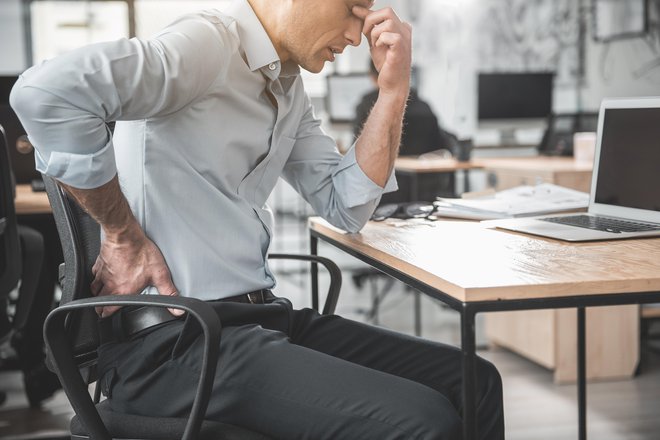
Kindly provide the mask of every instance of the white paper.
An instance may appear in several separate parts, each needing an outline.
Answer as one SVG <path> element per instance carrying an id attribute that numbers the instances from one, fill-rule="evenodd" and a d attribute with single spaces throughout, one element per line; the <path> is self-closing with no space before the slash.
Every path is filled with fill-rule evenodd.
<path id="1" fill-rule="evenodd" d="M 489 196 L 467 199 L 440 198 L 435 204 L 437 214 L 454 217 L 474 219 L 490 219 L 529 216 L 587 208 L 590 194 L 546 183 L 535 186 L 521 186 L 501 191 Z"/>

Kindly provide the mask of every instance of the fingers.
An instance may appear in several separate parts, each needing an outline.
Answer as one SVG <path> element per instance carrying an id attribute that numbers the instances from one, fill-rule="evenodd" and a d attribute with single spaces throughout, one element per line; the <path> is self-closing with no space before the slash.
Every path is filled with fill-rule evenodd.
<path id="1" fill-rule="evenodd" d="M 377 42 L 380 36 L 381 35 L 386 32 L 391 33 L 396 33 L 395 23 L 391 20 L 386 20 L 373 28 L 370 35 L 370 47 L 377 47 Z"/>
<path id="2" fill-rule="evenodd" d="M 374 47 L 379 47 L 383 46 L 392 47 L 396 47 L 403 43 L 403 38 L 400 34 L 396 33 L 387 32 L 383 32 L 379 37 L 377 41 L 374 43 Z"/>
<path id="3" fill-rule="evenodd" d="M 94 277 L 90 285 L 91 293 L 96 296 L 113 295 L 133 295 L 139 293 L 149 286 L 155 287 L 160 295 L 173 296 L 178 295 L 178 291 L 172 280 L 171 274 L 159 249 L 152 241 L 144 236 L 144 240 L 125 243 L 107 245 L 106 240 L 102 243 L 100 254 L 92 269 Z M 118 310 L 120 306 L 111 306 L 96 309 L 102 317 L 110 316 Z M 172 315 L 179 316 L 186 313 L 182 310 L 171 310 Z"/>
<path id="4" fill-rule="evenodd" d="M 178 291 L 171 278 L 171 276 L 168 271 L 167 273 L 161 273 L 154 279 L 153 284 L 156 288 L 160 295 L 173 296 L 178 296 Z M 168 308 L 170 313 L 175 316 L 179 316 L 184 315 L 185 311 L 181 309 Z"/>
<path id="5" fill-rule="evenodd" d="M 103 307 L 102 312 L 100 316 L 103 318 L 105 318 L 112 315 L 113 314 L 121 308 L 120 306 L 105 306 L 107 307 Z"/>
<path id="6" fill-rule="evenodd" d="M 370 42 L 372 42 L 371 34 L 375 28 L 380 26 L 386 22 L 391 20 L 391 26 L 390 30 L 397 28 L 401 25 L 401 21 L 392 8 L 385 8 L 374 11 L 369 10 L 362 7 L 355 6 L 352 11 L 357 17 L 364 21 L 362 32 L 367 37 Z"/>
<path id="7" fill-rule="evenodd" d="M 100 291 L 103 287 L 103 283 L 98 275 L 96 275 L 90 286 L 91 292 L 93 296 L 98 296 Z"/>

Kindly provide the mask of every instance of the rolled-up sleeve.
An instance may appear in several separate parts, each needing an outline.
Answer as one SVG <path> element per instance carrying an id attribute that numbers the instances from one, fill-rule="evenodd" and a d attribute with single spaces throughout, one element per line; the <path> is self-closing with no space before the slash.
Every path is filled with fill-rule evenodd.
<path id="1" fill-rule="evenodd" d="M 214 82 L 223 78 L 225 62 L 234 44 L 225 28 L 210 22 L 201 14 L 185 16 L 150 40 L 125 39 L 83 47 L 42 63 L 26 71 L 11 91 L 10 101 L 36 150 L 35 159 L 38 170 L 76 188 L 88 189 L 98 187 L 110 181 L 116 173 L 115 159 L 112 138 L 107 126 L 107 122 L 123 120 L 138 120 L 165 116 L 181 109 L 202 95 Z"/>
<path id="2" fill-rule="evenodd" d="M 311 104 L 307 98 L 306 110 L 300 125 L 292 152 L 284 168 L 283 176 L 286 181 L 293 186 L 314 209 L 316 213 L 324 218 L 332 224 L 349 232 L 358 232 L 366 223 L 371 216 L 383 193 L 395 191 L 397 188 L 394 171 L 383 189 L 366 175 L 357 162 L 354 144 L 344 157 L 338 151 L 334 140 L 323 132 L 318 119 L 314 116 Z"/>

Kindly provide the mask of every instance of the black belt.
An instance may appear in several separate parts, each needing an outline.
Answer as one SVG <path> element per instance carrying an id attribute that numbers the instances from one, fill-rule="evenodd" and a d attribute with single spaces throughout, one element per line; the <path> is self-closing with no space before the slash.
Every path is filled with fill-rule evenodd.
<path id="1" fill-rule="evenodd" d="M 101 344 L 112 342 L 122 342 L 133 336 L 139 332 L 164 323 L 176 320 L 181 318 L 172 315 L 166 308 L 160 307 L 138 306 L 136 307 L 124 307 L 109 317 L 100 319 L 99 322 L 99 335 Z M 269 289 L 263 289 L 258 291 L 248 293 L 221 299 L 214 301 L 225 302 L 233 302 L 251 304 L 265 304 L 276 298 Z"/>

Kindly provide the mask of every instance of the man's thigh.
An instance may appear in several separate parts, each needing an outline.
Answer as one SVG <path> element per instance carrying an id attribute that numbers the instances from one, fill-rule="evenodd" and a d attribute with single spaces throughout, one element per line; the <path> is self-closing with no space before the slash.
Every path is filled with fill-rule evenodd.
<path id="1" fill-rule="evenodd" d="M 212 397 L 207 413 L 207 418 L 250 428 L 280 439 L 455 439 L 460 437 L 460 419 L 452 404 L 442 394 L 416 382 L 352 363 L 293 343 L 284 332 L 265 329 L 261 325 L 250 324 L 223 328 L 220 355 Z M 146 335 L 138 348 L 146 364 L 138 370 L 133 366 L 117 365 L 111 395 L 115 410 L 166 416 L 185 416 L 190 408 L 201 361 L 202 338 L 180 337 L 190 342 L 166 353 L 162 348 L 175 346 L 178 339 L 176 325 Z"/>
<path id="2" fill-rule="evenodd" d="M 292 327 L 290 334 L 293 343 L 373 369 L 409 379 L 435 389 L 445 395 L 457 408 L 461 409 L 462 391 L 462 356 L 460 350 L 455 347 L 404 334 L 383 328 L 354 321 L 334 315 L 330 316 L 320 315 L 311 309 L 292 310 Z"/>
<path id="3" fill-rule="evenodd" d="M 291 322 L 289 334 L 293 343 L 353 363 L 394 376 L 404 378 L 428 387 L 445 396 L 452 404 L 458 414 L 462 414 L 463 407 L 462 390 L 462 354 L 457 348 L 342 318 L 338 316 L 322 316 L 310 309 L 291 311 Z M 477 385 L 476 394 L 478 422 L 480 438 L 497 439 L 504 437 L 504 427 L 501 378 L 495 367 L 489 362 L 477 357 Z"/>

